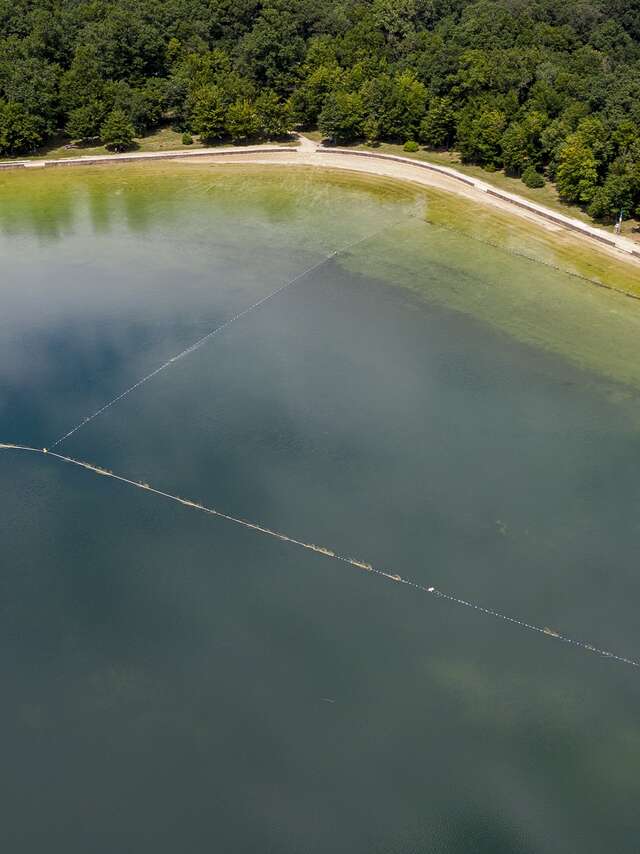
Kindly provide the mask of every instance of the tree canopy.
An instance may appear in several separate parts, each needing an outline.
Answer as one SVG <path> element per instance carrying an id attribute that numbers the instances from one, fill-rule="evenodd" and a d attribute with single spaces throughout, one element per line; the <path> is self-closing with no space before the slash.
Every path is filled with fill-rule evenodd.
<path id="1" fill-rule="evenodd" d="M 457 148 L 465 160 L 515 175 L 544 176 L 556 182 L 564 199 L 586 206 L 594 216 L 612 220 L 621 209 L 640 214 L 640 0 L 315 0 L 55 0 L 0 0 L 0 155 L 13 156 L 33 151 L 57 133 L 81 140 L 116 133 L 118 145 L 169 120 L 182 131 L 199 133 L 203 140 L 279 138 L 293 126 L 317 126 L 334 141 L 418 141 L 433 148 Z"/>

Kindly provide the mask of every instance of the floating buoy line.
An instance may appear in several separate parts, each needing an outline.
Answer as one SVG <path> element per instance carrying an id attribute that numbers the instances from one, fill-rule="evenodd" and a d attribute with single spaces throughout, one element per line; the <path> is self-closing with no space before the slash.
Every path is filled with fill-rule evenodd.
<path id="1" fill-rule="evenodd" d="M 548 627 L 541 627 L 474 602 L 462 598 L 432 586 L 427 586 L 377 567 L 366 561 L 346 556 L 324 546 L 306 542 L 255 522 L 228 514 L 218 509 L 157 489 L 145 482 L 133 480 L 92 463 L 79 460 L 47 449 L 9 443 L 0 443 L 0 450 L 30 453 L 53 458 L 57 460 L 109 478 L 174 502 L 186 507 L 221 519 L 263 535 L 298 547 L 390 581 L 430 595 L 455 605 L 471 609 L 481 614 L 595 654 L 635 668 L 640 668 L 640 661 L 614 653 L 584 641 L 572 638 Z"/>
<path id="2" fill-rule="evenodd" d="M 51 445 L 51 449 L 55 448 L 120 401 L 183 358 L 195 352 L 215 336 L 221 333 L 232 325 L 268 302 L 326 264 L 331 260 L 360 244 L 370 240 L 405 221 L 393 223 L 333 251 L 323 258 L 257 301 L 239 312 L 197 340 L 191 345 L 167 360 L 158 367 L 76 424 L 64 434 L 54 440 Z"/>
<path id="3" fill-rule="evenodd" d="M 90 415 L 86 417 L 52 443 L 51 448 L 55 448 L 82 428 L 137 389 L 181 359 L 199 349 L 212 338 L 232 325 L 308 275 L 325 264 L 338 253 L 335 252 L 308 268 L 286 283 L 230 318 L 220 325 L 216 327 L 179 353 L 169 359 Z"/>

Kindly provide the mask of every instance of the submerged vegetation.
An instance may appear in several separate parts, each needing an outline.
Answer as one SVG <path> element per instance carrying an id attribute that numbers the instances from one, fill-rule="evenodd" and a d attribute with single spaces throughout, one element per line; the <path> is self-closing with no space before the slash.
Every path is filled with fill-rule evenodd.
<path id="1" fill-rule="evenodd" d="M 318 126 L 332 141 L 416 141 L 433 148 L 457 148 L 464 160 L 521 177 L 532 187 L 546 178 L 556 182 L 563 200 L 585 206 L 593 217 L 611 221 L 622 211 L 638 214 L 640 197 L 640 0 L 536 0 L 530 3 L 493 0 L 324 0 L 320 4 L 301 0 L 100 0 L 87 4 L 69 0 L 0 0 L 0 154 L 11 156 L 31 152 L 62 133 L 74 141 L 98 140 L 116 151 L 131 145 L 133 139 L 168 121 L 187 136 L 198 133 L 203 142 L 283 137 L 293 126 Z"/>

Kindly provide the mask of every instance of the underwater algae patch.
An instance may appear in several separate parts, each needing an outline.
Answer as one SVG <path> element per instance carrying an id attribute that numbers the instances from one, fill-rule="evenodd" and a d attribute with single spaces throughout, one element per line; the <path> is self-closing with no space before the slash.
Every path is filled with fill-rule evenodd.
<path id="1" fill-rule="evenodd" d="M 576 241 L 490 211 L 442 192 L 424 192 L 425 216 L 410 220 L 379 236 L 375 243 L 360 247 L 339 259 L 350 271 L 409 289 L 422 299 L 435 302 L 478 319 L 527 344 L 553 352 L 590 371 L 622 383 L 640 387 L 640 300 L 632 299 L 615 289 L 640 290 L 635 268 Z"/>
<path id="2" fill-rule="evenodd" d="M 148 233 L 182 219 L 206 214 L 211 203 L 229 215 L 242 217 L 248 206 L 259 210 L 270 225 L 281 223 L 296 231 L 296 245 L 301 249 L 300 241 L 314 249 L 321 240 L 323 250 L 331 251 L 350 238 L 361 237 L 373 223 L 377 226 L 413 209 L 419 196 L 410 185 L 340 171 L 315 168 L 257 164 L 163 162 L 159 163 L 109 163 L 48 170 L 25 170 L 0 172 L 0 234 L 36 236 L 46 240 L 56 240 L 72 232 L 88 215 L 95 233 L 109 232 L 123 225 L 139 234 Z M 300 229 L 312 212 L 315 227 L 304 232 Z"/>
<path id="3" fill-rule="evenodd" d="M 549 225 L 545 227 L 493 207 L 473 203 L 434 189 L 429 195 L 427 220 L 434 224 L 454 230 L 471 238 L 481 240 L 584 278 L 608 288 L 620 291 L 640 298 L 640 266 L 630 258 L 626 260 L 622 254 L 617 257 L 599 248 L 595 242 L 583 239 L 560 227 Z"/>

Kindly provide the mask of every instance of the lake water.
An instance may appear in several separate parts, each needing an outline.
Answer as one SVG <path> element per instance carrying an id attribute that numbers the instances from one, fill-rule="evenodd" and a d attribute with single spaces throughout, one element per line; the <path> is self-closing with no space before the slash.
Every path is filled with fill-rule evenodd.
<path id="1" fill-rule="evenodd" d="M 638 545 L 640 530 L 640 304 L 476 239 L 427 223 L 432 197 L 353 177 L 280 168 L 126 167 L 0 176 L 0 441 L 47 446 L 128 387 L 220 324 L 315 264 L 316 269 L 145 383 L 59 445 L 61 452 L 366 561 L 484 606 L 636 659 L 640 655 Z M 280 542 L 47 457 L 0 453 L 1 849 L 12 854 L 218 852 L 292 854 L 591 854 L 637 852 L 640 671 Z"/>

